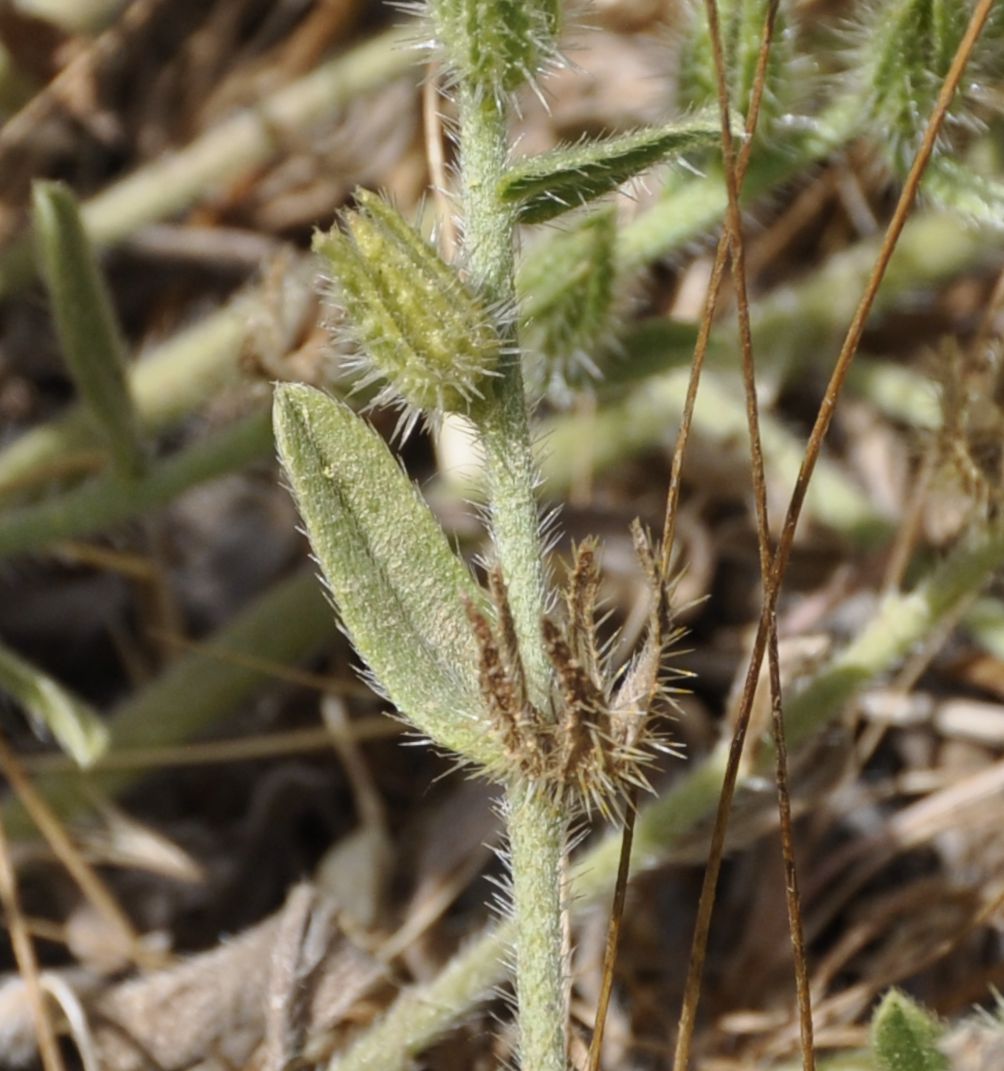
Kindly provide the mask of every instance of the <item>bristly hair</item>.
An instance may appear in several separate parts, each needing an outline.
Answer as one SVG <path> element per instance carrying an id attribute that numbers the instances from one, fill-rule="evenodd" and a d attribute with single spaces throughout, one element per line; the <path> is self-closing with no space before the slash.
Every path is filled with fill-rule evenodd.
<path id="1" fill-rule="evenodd" d="M 497 566 L 489 567 L 488 581 L 493 620 L 469 603 L 467 611 L 479 650 L 479 687 L 508 761 L 506 769 L 487 773 L 508 780 L 516 769 L 533 789 L 548 794 L 572 817 L 597 812 L 606 817 L 622 817 L 625 805 L 638 789 L 652 790 L 645 772 L 660 752 L 677 753 L 658 725 L 660 704 L 672 703 L 673 685 L 683 674 L 666 666 L 666 657 L 683 632 L 672 624 L 668 593 L 660 583 L 657 564 L 647 539 L 636 525 L 634 542 L 650 591 L 649 624 L 644 644 L 624 673 L 615 675 L 597 637 L 597 608 L 600 578 L 596 541 L 588 540 L 574 549 L 560 617 L 546 616 L 541 621 L 541 636 L 553 674 L 551 693 L 543 710 L 530 701 L 504 580 Z"/>

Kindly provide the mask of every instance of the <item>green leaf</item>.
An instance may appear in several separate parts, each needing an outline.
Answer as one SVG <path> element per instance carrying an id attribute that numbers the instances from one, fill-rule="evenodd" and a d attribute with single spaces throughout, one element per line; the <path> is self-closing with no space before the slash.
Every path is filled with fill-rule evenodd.
<path id="1" fill-rule="evenodd" d="M 510 168 L 499 181 L 498 193 L 502 202 L 516 207 L 519 221 L 523 223 L 545 222 L 610 191 L 640 174 L 648 168 L 671 157 L 716 145 L 720 136 L 720 126 L 708 117 L 698 117 L 680 123 L 658 128 L 644 128 L 628 134 L 557 149 L 531 158 Z"/>
<path id="2" fill-rule="evenodd" d="M 143 453 L 133 401 L 128 384 L 126 368 L 126 348 L 109 293 L 71 191 L 62 183 L 38 181 L 33 186 L 34 229 L 40 271 L 48 289 L 64 357 L 84 402 L 107 440 L 115 465 L 123 474 L 137 475 L 143 468 Z"/>
<path id="3" fill-rule="evenodd" d="M 479 602 L 481 594 L 464 564 L 452 551 L 438 523 L 379 435 L 349 408 L 314 389 L 299 385 L 280 385 L 275 394 L 274 421 L 279 453 L 316 555 L 347 633 L 374 677 L 396 707 L 437 744 L 477 763 L 499 766 L 501 753 L 487 724 L 478 685 L 478 652 L 465 610 L 465 601 Z"/>
<path id="4" fill-rule="evenodd" d="M 47 729 L 62 749 L 81 767 L 87 767 L 103 754 L 107 747 L 109 736 L 107 727 L 96 711 L 46 674 L 5 647 L 0 644 L 0 690 L 6 691 L 26 710 L 28 714 Z"/>
<path id="5" fill-rule="evenodd" d="M 936 1020 L 918 1004 L 899 991 L 891 989 L 883 999 L 873 1016 L 871 1032 L 874 1052 L 880 1071 L 947 1071 L 948 1059 L 935 1046 L 941 1030 Z"/>

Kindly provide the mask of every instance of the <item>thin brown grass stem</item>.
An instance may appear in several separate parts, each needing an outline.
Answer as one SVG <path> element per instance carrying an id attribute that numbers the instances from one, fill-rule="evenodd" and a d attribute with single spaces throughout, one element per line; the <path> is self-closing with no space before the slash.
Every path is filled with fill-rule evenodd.
<path id="1" fill-rule="evenodd" d="M 675 525 L 681 486 L 682 467 L 691 429 L 699 384 L 708 347 L 728 254 L 730 241 L 729 220 L 725 225 L 716 248 L 716 255 L 704 303 L 687 392 L 670 467 L 670 476 L 661 546 L 661 575 L 665 580 L 670 574 L 670 559 L 675 538 Z M 771 44 L 780 0 L 772 0 L 765 21 L 745 129 L 745 137 L 735 169 L 735 189 L 740 193 L 748 170 L 761 108 Z"/>
<path id="2" fill-rule="evenodd" d="M 721 117 L 723 159 L 728 198 L 727 231 L 730 243 L 733 285 L 735 289 L 753 482 L 762 591 L 765 595 L 771 563 L 769 520 L 762 443 L 760 434 L 753 348 L 750 322 L 744 237 L 730 121 L 730 105 L 716 0 L 706 0 Z M 776 760 L 775 773 L 785 885 L 785 894 L 794 969 L 803 1066 L 804 1071 L 815 1071 L 812 1012 L 798 884 L 791 813 L 776 621 L 776 614 L 771 614 L 767 645 L 773 734 Z M 681 1042 L 689 1047 L 699 996 L 699 983 L 684 994 L 695 1002 L 693 1013 L 681 1012 L 681 1022 L 686 1016 L 690 1034 Z M 700 979 L 706 949 L 694 947 L 694 974 Z M 759 58 L 764 71 L 758 88 L 762 91 L 768 55 L 762 46 Z M 767 17 L 771 24 L 776 13 L 776 4 Z M 680 1066 L 686 1066 L 686 1052 Z"/>
<path id="3" fill-rule="evenodd" d="M 590 1045 L 587 1067 L 589 1071 L 599 1071 L 606 1019 L 612 994 L 614 975 L 627 890 L 634 831 L 634 816 L 636 808 L 636 792 L 632 789 L 626 808 L 624 828 L 605 944 L 601 987 L 594 1019 L 594 1030 Z"/>
<path id="4" fill-rule="evenodd" d="M 994 0 L 979 0 L 942 86 L 923 139 L 882 242 L 880 252 L 837 359 L 811 433 L 787 511 L 764 594 L 764 600 L 748 668 L 715 819 L 694 932 L 693 949 L 706 949 L 725 836 L 758 677 L 774 616 L 781 583 L 788 562 L 801 509 L 838 398 L 863 333 L 866 322 L 890 260 L 914 202 L 920 182 L 969 57 L 989 14 Z M 691 955 L 683 1009 L 690 1017 L 686 1023 L 682 1015 L 673 1071 L 684 1071 L 688 1065 L 703 955 Z"/>
<path id="5" fill-rule="evenodd" d="M 24 985 L 30 1012 L 35 1028 L 39 1058 L 44 1071 L 66 1071 L 39 974 L 39 969 L 27 922 L 20 905 L 15 872 L 11 862 L 9 846 L 5 828 L 0 820 L 0 895 L 15 960 Z"/>
<path id="6" fill-rule="evenodd" d="M 728 240 L 736 299 L 756 517 L 757 536 L 762 586 L 765 599 L 771 564 L 769 523 L 763 455 L 760 431 L 745 263 L 745 248 L 730 119 L 730 104 L 716 0 L 705 0 L 715 71 L 722 132 L 723 165 L 728 198 L 727 218 L 723 240 Z M 689 1061 L 710 923 L 710 910 L 707 925 L 695 931 L 680 1016 L 674 1060 L 677 1068 L 685 1068 Z M 804 949 L 804 941 L 793 936 L 801 930 L 789 809 L 782 804 L 788 798 L 787 785 L 786 749 L 782 746 L 777 750 L 778 795 L 786 876 L 786 894 L 793 949 L 796 956 Z M 774 721 L 775 733 L 783 721 L 780 715 L 781 698 L 775 617 L 771 615 L 772 628 L 768 637 L 772 707 L 779 713 Z M 808 1044 L 803 1046 L 803 1065 L 807 1071 L 812 1071 L 814 1060 L 812 1053 L 811 1006 L 800 1006 L 800 1021 L 803 1025 L 803 1040 L 808 1037 Z M 719 856 L 709 861 L 709 868 L 719 869 L 724 842 L 712 848 Z M 807 973 L 804 961 L 796 965 L 796 977 L 804 977 Z M 800 995 L 809 993 L 806 986 L 798 987 Z M 767 70 L 762 48 L 760 59 Z"/>
<path id="7" fill-rule="evenodd" d="M 23 771 L 16 757 L 4 740 L 0 739 L 0 770 L 20 802 L 59 861 L 73 878 L 84 895 L 99 913 L 122 935 L 132 959 L 139 965 L 151 965 L 155 958 L 145 949 L 131 923 L 106 885 L 74 845 L 59 819 Z"/>
<path id="8" fill-rule="evenodd" d="M 788 780 L 788 758 L 780 677 L 776 617 L 774 613 L 768 635 L 768 660 L 771 696 L 771 715 L 772 733 L 775 746 L 775 773 L 783 867 L 785 879 L 785 895 L 795 980 L 800 1039 L 804 1071 L 812 1071 L 816 1068 L 811 989 L 806 950 L 792 823 L 792 811 Z"/>

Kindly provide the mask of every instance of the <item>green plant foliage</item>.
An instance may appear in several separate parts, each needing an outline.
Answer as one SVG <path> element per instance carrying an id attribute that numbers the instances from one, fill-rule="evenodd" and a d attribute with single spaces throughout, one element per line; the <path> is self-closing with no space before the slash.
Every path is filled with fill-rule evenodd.
<path id="1" fill-rule="evenodd" d="M 877 1008 L 872 1021 L 872 1041 L 875 1057 L 880 1071 L 947 1071 L 948 1061 L 935 1045 L 942 1030 L 936 1020 L 919 1005 L 900 991 L 890 990 Z"/>
<path id="2" fill-rule="evenodd" d="M 525 369 L 529 388 L 534 396 L 547 392 L 553 397 L 564 397 L 570 388 L 583 385 L 585 376 L 600 377 L 595 355 L 612 339 L 615 328 L 615 270 L 616 212 L 611 206 L 584 217 L 571 228 L 549 237 L 533 257 L 524 261 L 517 277 L 517 291 L 520 296 L 521 342 L 525 352 Z"/>
<path id="3" fill-rule="evenodd" d="M 83 768 L 89 766 L 105 752 L 109 738 L 108 730 L 99 715 L 88 705 L 68 692 L 56 681 L 0 644 L 0 690 L 5 691 L 19 702 L 29 715 L 48 730 L 64 752 Z"/>
<path id="4" fill-rule="evenodd" d="M 429 0 L 428 6 L 436 28 L 438 38 L 458 79 L 477 91 L 495 96 L 515 89 L 534 76 L 536 72 L 554 58 L 561 11 L 561 0 Z"/>
<path id="5" fill-rule="evenodd" d="M 127 380 L 125 343 L 97 260 L 82 223 L 77 203 L 70 189 L 61 183 L 38 181 L 33 188 L 34 225 L 39 266 L 49 293 L 64 357 L 85 403 L 106 440 L 117 468 L 127 475 L 137 475 L 142 468 L 143 454 L 134 407 Z"/>
<path id="6" fill-rule="evenodd" d="M 464 606 L 478 604 L 480 593 L 468 571 L 449 546 L 441 528 L 379 435 L 349 408 L 312 388 L 284 384 L 275 391 L 274 423 L 279 454 L 315 552 L 347 633 L 377 682 L 398 709 L 438 745 L 485 764 L 497 764 L 498 756 L 486 723 L 478 687 L 478 652 Z"/>
<path id="7" fill-rule="evenodd" d="M 933 159 L 925 175 L 922 187 L 924 194 L 940 206 L 950 209 L 976 223 L 1004 229 L 1004 183 L 997 179 L 977 173 L 947 155 Z"/>
<path id="8" fill-rule="evenodd" d="M 487 377 L 494 375 L 501 356 L 501 345 L 493 325 L 490 310 L 391 205 L 372 193 L 357 191 L 358 210 L 344 213 L 345 230 L 334 229 L 316 237 L 314 246 L 330 268 L 336 298 L 348 319 L 348 328 L 370 362 L 359 386 L 386 379 L 387 388 L 377 400 L 402 402 L 415 411 L 466 411 L 474 398 L 480 397 Z"/>
<path id="9" fill-rule="evenodd" d="M 866 121 L 871 125 L 876 143 L 896 173 L 905 174 L 917 152 L 927 120 L 933 109 L 942 83 L 965 30 L 972 6 L 969 0 L 894 0 L 890 2 L 873 3 L 858 30 L 859 40 L 849 72 L 854 84 L 861 86 Z M 964 92 L 955 103 L 954 119 L 959 122 L 966 111 L 966 97 Z"/>
<path id="10" fill-rule="evenodd" d="M 718 10 L 731 106 L 743 114 L 748 112 L 765 23 L 771 0 L 719 0 Z M 690 0 L 681 47 L 678 89 L 681 104 L 694 109 L 717 104 L 717 81 L 704 0 Z M 791 108 L 797 83 L 805 78 L 793 45 L 793 35 L 785 25 L 785 5 L 781 4 L 776 18 L 758 127 L 758 135 L 772 132 L 777 119 Z"/>
<path id="11" fill-rule="evenodd" d="M 672 157 L 710 148 L 718 143 L 721 133 L 718 123 L 708 116 L 699 116 L 659 128 L 645 128 L 623 135 L 561 148 L 530 158 L 511 167 L 499 181 L 498 193 L 502 202 L 516 207 L 519 222 L 530 224 L 546 222 L 615 189 L 651 167 Z"/>

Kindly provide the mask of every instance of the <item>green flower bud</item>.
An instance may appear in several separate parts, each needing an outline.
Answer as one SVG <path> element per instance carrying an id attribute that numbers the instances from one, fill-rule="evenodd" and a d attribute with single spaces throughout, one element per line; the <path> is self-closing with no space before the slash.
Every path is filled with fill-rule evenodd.
<path id="1" fill-rule="evenodd" d="M 554 57 L 560 21 L 560 0 L 429 0 L 428 6 L 437 36 L 456 75 L 470 85 L 481 91 L 495 96 L 518 88 Z"/>
<path id="2" fill-rule="evenodd" d="M 345 312 L 350 332 L 363 352 L 360 363 L 369 365 L 361 386 L 377 380 L 386 380 L 387 387 L 378 397 L 378 401 L 397 401 L 414 412 L 467 411 L 474 399 L 481 397 L 488 377 L 496 374 L 503 350 L 489 309 L 390 204 L 375 195 L 361 190 L 357 195 L 357 210 L 344 214 L 345 229 L 317 236 L 313 245 L 330 267 L 336 297 Z"/>

